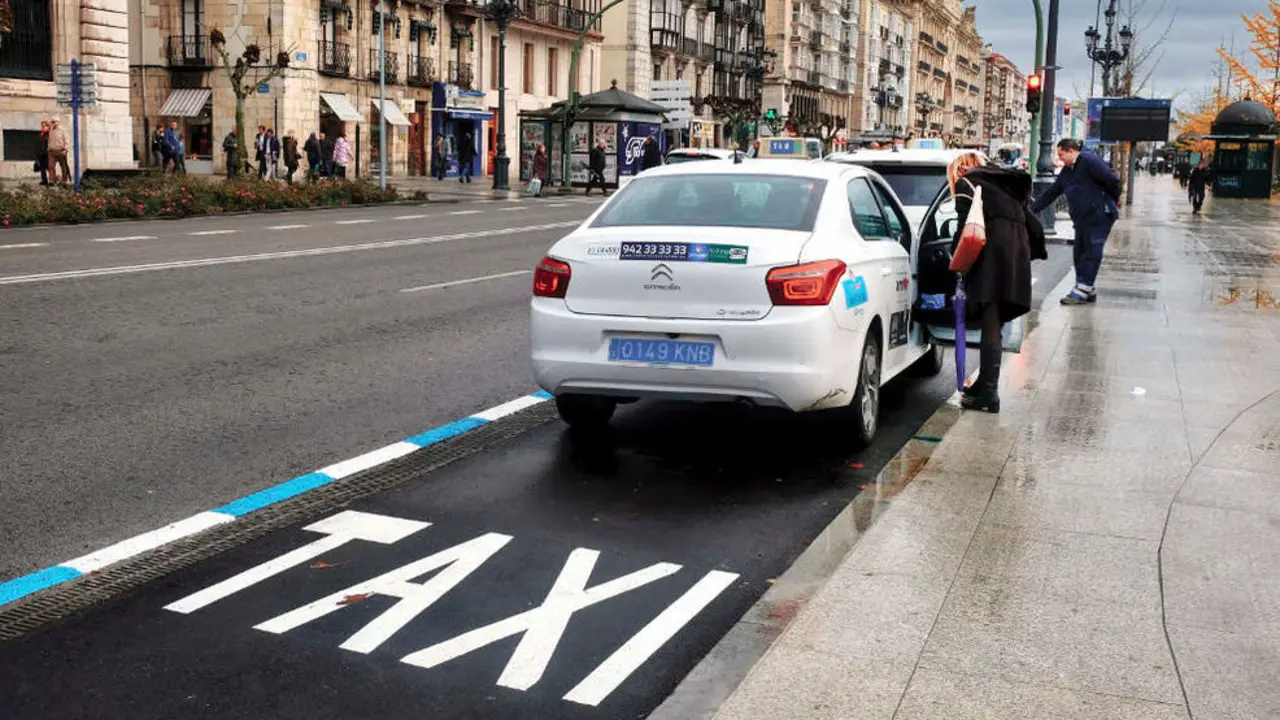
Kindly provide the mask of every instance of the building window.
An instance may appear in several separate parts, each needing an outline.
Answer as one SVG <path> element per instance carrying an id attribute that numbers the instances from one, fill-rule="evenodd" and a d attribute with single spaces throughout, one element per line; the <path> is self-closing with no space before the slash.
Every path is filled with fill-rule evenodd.
<path id="1" fill-rule="evenodd" d="M 5 35 L 0 45 L 0 77 L 52 81 L 53 77 L 53 43 L 49 0 L 9 0 L 13 22 L 13 30 Z"/>
<path id="2" fill-rule="evenodd" d="M 535 92 L 534 85 L 534 45 L 531 43 L 525 43 L 523 47 L 523 92 L 527 94 L 532 94 Z"/>
<path id="3" fill-rule="evenodd" d="M 204 35 L 203 20 L 203 4 L 202 0 L 183 0 L 182 6 L 183 10 L 183 35 L 189 37 L 198 37 Z"/>
<path id="4" fill-rule="evenodd" d="M 662 65 L 659 63 L 655 63 L 653 67 L 653 71 L 652 80 L 661 80 L 661 73 Z"/>
<path id="5" fill-rule="evenodd" d="M 5 129 L 3 133 L 3 148 L 5 160 L 12 162 L 29 162 L 37 159 L 40 137 L 40 130 L 17 130 Z"/>
<path id="6" fill-rule="evenodd" d="M 547 74 L 548 78 L 547 85 L 547 94 L 553 97 L 558 95 L 558 48 L 549 48 L 547 52 Z"/>
<path id="7" fill-rule="evenodd" d="M 489 87 L 494 90 L 499 89 L 500 82 L 498 74 L 500 50 L 499 39 L 496 35 L 490 38 L 490 74 Z"/>

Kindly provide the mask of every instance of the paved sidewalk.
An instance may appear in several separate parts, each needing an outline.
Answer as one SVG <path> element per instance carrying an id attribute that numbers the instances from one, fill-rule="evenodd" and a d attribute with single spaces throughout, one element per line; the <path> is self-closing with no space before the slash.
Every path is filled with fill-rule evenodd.
<path id="1" fill-rule="evenodd" d="M 926 462 L 720 709 L 717 720 L 863 718 L 1258 719 L 1280 717 L 1280 318 L 1280 202 L 1208 201 L 1204 217 L 1194 218 L 1174 180 L 1141 184 L 1135 206 L 1119 221 L 1107 250 L 1096 307 L 1048 307 L 1020 355 L 1006 357 L 1001 415 L 963 413 Z M 895 494 L 891 478 L 863 492 Z"/>

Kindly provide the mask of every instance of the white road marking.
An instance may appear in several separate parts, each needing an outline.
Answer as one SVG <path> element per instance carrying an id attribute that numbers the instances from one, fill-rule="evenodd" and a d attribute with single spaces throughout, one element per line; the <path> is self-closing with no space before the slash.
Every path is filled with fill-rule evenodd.
<path id="1" fill-rule="evenodd" d="M 490 533 L 446 549 L 366 581 L 341 590 L 318 600 L 254 626 L 258 630 L 280 634 L 351 605 L 349 598 L 376 594 L 400 598 L 399 602 L 371 621 L 340 645 L 344 649 L 362 653 L 370 653 L 466 578 L 510 541 L 512 536 Z M 426 582 L 414 583 L 414 579 L 437 570 Z"/>
<path id="2" fill-rule="evenodd" d="M 392 219 L 396 220 L 412 220 L 421 219 L 429 216 L 425 214 L 412 214 L 410 215 L 405 215 L 397 216 Z"/>
<path id="3" fill-rule="evenodd" d="M 502 208 L 498 211 L 505 212 L 511 212 L 524 211 L 530 209 L 522 206 L 514 206 L 512 207 Z"/>
<path id="4" fill-rule="evenodd" d="M 272 230 L 287 230 L 308 228 L 310 226 L 306 224 L 290 224 L 286 225 L 269 226 L 267 229 Z"/>
<path id="5" fill-rule="evenodd" d="M 599 554 L 596 550 L 578 548 L 573 551 L 542 605 L 407 655 L 402 661 L 422 668 L 431 668 L 517 634 L 523 636 L 496 684 L 513 689 L 525 690 L 537 683 L 543 674 L 573 613 L 675 573 L 682 566 L 669 563 L 658 563 L 588 589 L 587 584 Z"/>
<path id="6" fill-rule="evenodd" d="M 527 270 L 515 271 L 459 280 L 414 287 L 403 289 L 399 291 L 403 293 L 416 292 L 434 289 L 441 289 L 491 280 L 530 274 L 533 271 Z"/>
<path id="7" fill-rule="evenodd" d="M 522 410 L 544 402 L 542 398 L 531 395 L 527 395 L 475 414 L 471 417 L 483 419 L 492 422 L 516 413 Z"/>
<path id="8" fill-rule="evenodd" d="M 688 591 L 663 611 L 604 661 L 565 696 L 565 700 L 592 706 L 600 703 L 713 600 L 737 579 L 738 574 L 712 570 Z"/>
<path id="9" fill-rule="evenodd" d="M 0 245 L 0 249 L 16 249 L 29 248 L 44 247 L 49 245 L 49 243 L 17 243 L 13 244 Z"/>
<path id="10" fill-rule="evenodd" d="M 123 266 L 0 277 L 0 285 L 28 284 L 68 279 L 131 274 L 146 272 L 222 265 L 316 256 L 450 242 L 469 239 L 575 227 L 582 223 L 576 220 L 526 226 L 474 231 L 463 233 L 300 250 L 282 251 Z"/>
<path id="11" fill-rule="evenodd" d="M 239 231 L 232 229 L 223 229 L 219 230 L 213 230 L 201 231 L 186 233 L 190 236 L 205 236 L 218 235 L 233 234 Z"/>
<path id="12" fill-rule="evenodd" d="M 88 574 L 124 559 L 152 550 L 160 546 L 234 520 L 233 516 L 222 513 L 210 512 L 203 512 L 191 517 L 125 540 L 93 553 L 61 564 L 72 568 L 83 574 Z"/>
<path id="13" fill-rule="evenodd" d="M 385 463 L 413 452 L 421 448 L 417 445 L 402 441 L 329 466 L 318 471 L 327 475 L 337 480 Z"/>
<path id="14" fill-rule="evenodd" d="M 139 240 L 150 240 L 157 239 L 157 236 L 140 235 L 135 236 L 129 236 L 113 237 L 92 239 L 91 242 L 98 242 L 102 243 L 119 242 Z"/>
<path id="15" fill-rule="evenodd" d="M 463 210 L 459 211 L 453 211 L 448 214 L 456 216 L 461 215 L 467 215 L 476 214 L 480 212 L 479 210 Z"/>
<path id="16" fill-rule="evenodd" d="M 372 223 L 376 221 L 373 219 L 364 218 L 366 219 L 359 219 L 343 220 L 335 221 L 335 224 L 342 225 L 352 225 Z"/>
<path id="17" fill-rule="evenodd" d="M 549 203 L 546 207 L 552 207 L 556 208 L 567 207 L 570 203 Z"/>
<path id="18" fill-rule="evenodd" d="M 184 614 L 188 614 L 330 551 L 356 539 L 383 544 L 392 544 L 430 526 L 430 523 L 356 511 L 348 510 L 306 526 L 305 530 L 326 534 L 327 536 L 242 572 L 228 579 L 167 605 L 165 609 Z"/>

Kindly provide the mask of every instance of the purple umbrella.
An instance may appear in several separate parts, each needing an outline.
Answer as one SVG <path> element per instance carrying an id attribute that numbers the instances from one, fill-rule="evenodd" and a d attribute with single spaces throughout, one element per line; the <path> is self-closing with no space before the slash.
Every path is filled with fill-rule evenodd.
<path id="1" fill-rule="evenodd" d="M 959 276 L 954 297 L 955 327 L 955 362 L 957 390 L 962 392 L 965 388 L 966 370 L 966 346 L 967 336 L 965 324 L 965 316 L 966 296 L 963 276 Z"/>

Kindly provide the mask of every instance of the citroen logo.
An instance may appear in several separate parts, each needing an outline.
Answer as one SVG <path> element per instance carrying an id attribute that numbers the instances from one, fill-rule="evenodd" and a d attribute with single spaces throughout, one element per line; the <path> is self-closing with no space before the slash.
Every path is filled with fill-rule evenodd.
<path id="1" fill-rule="evenodd" d="M 664 279 L 669 282 L 673 280 L 672 269 L 664 263 L 660 263 L 653 268 L 651 272 L 651 282 L 657 282 L 661 279 Z"/>

